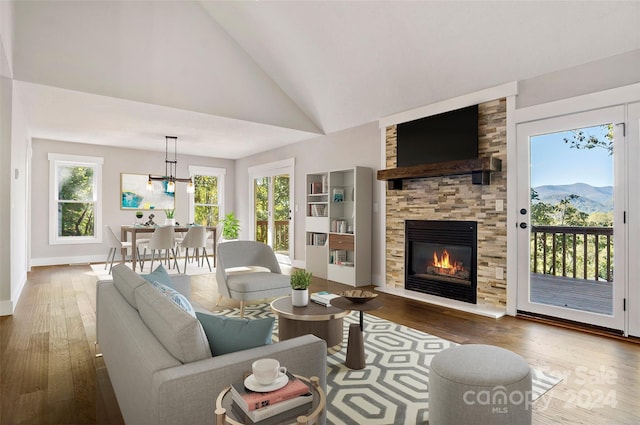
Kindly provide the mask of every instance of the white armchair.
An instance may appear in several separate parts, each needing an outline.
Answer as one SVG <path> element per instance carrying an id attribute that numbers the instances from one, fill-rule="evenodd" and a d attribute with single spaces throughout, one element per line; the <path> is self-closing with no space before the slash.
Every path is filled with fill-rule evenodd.
<path id="1" fill-rule="evenodd" d="M 224 297 L 240 301 L 241 317 L 244 316 L 245 301 L 251 301 L 287 295 L 291 293 L 290 276 L 283 275 L 274 252 L 271 247 L 263 243 L 254 241 L 230 241 L 218 244 L 216 275 L 219 293 L 218 302 Z M 239 267 L 259 268 L 258 270 L 246 272 L 239 272 L 227 273 L 228 269 Z"/>

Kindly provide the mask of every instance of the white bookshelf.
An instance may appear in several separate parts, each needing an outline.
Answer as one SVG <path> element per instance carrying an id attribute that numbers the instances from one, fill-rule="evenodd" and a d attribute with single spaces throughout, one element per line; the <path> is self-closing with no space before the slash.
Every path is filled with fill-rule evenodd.
<path id="1" fill-rule="evenodd" d="M 305 228 L 307 238 L 306 251 L 306 268 L 316 276 L 355 286 L 371 285 L 371 215 L 372 193 L 372 170 L 363 166 L 350 169 L 307 174 L 307 212 Z M 326 205 L 326 210 L 314 205 Z"/>

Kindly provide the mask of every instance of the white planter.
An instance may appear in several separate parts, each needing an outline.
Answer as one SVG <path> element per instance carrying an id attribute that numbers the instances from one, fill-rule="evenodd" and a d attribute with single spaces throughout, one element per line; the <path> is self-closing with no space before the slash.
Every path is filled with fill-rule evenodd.
<path id="1" fill-rule="evenodd" d="M 171 219 L 167 218 L 165 221 L 164 225 L 167 226 L 175 226 L 175 219 Z"/>
<path id="2" fill-rule="evenodd" d="M 309 301 L 309 293 L 308 289 L 292 289 L 292 305 L 295 307 L 304 307 L 308 305 Z"/>

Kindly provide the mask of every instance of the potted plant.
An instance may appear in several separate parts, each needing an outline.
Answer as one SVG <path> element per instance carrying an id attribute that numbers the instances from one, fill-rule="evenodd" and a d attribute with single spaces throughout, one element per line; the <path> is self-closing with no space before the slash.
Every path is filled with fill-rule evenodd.
<path id="1" fill-rule="evenodd" d="M 166 220 L 165 221 L 165 225 L 170 226 L 175 226 L 175 218 L 174 220 L 175 209 L 165 209 Z"/>
<path id="2" fill-rule="evenodd" d="M 143 211 L 138 211 L 135 213 L 136 219 L 137 217 L 136 224 L 141 224 L 143 216 Z"/>
<path id="3" fill-rule="evenodd" d="M 297 269 L 292 273 L 290 282 L 292 290 L 292 305 L 296 307 L 303 307 L 308 305 L 309 299 L 309 293 L 308 289 L 312 280 L 312 273 L 302 269 Z"/>
<path id="4" fill-rule="evenodd" d="M 223 238 L 226 240 L 233 240 L 238 239 L 239 235 L 240 228 L 239 221 L 235 216 L 233 212 L 226 214 L 223 220 Z"/>

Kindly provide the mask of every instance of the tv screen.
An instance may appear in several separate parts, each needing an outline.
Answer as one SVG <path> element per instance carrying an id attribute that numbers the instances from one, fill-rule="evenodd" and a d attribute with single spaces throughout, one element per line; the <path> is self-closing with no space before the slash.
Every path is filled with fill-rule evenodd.
<path id="1" fill-rule="evenodd" d="M 466 159 L 476 159 L 478 155 L 478 104 L 468 107 L 459 109 L 403 123 L 397 125 L 397 166 L 402 167 Z"/>

